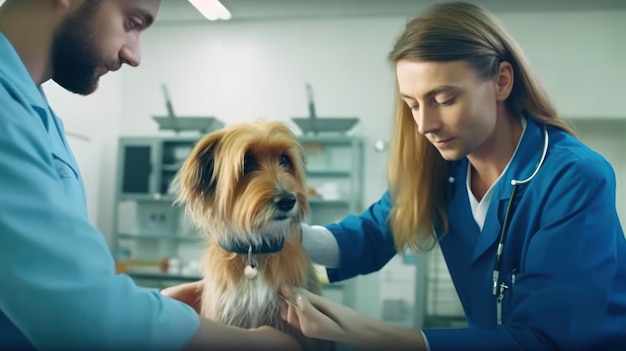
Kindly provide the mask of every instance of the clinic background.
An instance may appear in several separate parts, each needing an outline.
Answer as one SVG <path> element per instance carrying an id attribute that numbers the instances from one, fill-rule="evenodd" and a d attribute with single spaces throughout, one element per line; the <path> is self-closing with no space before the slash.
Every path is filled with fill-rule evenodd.
<path id="1" fill-rule="evenodd" d="M 375 149 L 374 144 L 389 141 L 392 121 L 393 75 L 386 57 L 407 19 L 436 1 L 414 0 L 225 0 L 221 2 L 233 13 L 230 21 L 207 21 L 185 0 L 164 0 L 157 23 L 142 36 L 143 58 L 140 68 L 126 67 L 103 78 L 96 93 L 86 98 L 69 94 L 51 82 L 44 86 L 48 98 L 63 121 L 85 180 L 90 218 L 110 241 L 113 234 L 113 213 L 117 172 L 117 147 L 119 137 L 161 135 L 151 116 L 167 114 L 161 85 L 167 85 L 175 112 L 180 115 L 213 116 L 228 124 L 263 118 L 291 122 L 291 117 L 308 115 L 305 83 L 313 85 L 317 116 L 354 116 L 361 121 L 350 133 L 364 138 L 364 183 L 363 203 L 367 205 L 377 200 L 386 188 L 386 150 Z M 626 159 L 623 155 L 626 144 L 626 88 L 626 1 L 588 0 L 474 1 L 493 11 L 518 41 L 543 82 L 562 116 L 573 120 L 583 140 L 610 160 L 615 170 L 618 184 L 617 206 L 622 221 L 626 220 Z M 462 311 L 449 282 L 443 261 L 436 251 L 427 255 L 419 255 L 413 260 L 393 260 L 380 272 L 354 279 L 351 305 L 362 313 L 404 326 L 422 328 L 425 314 L 434 314 L 434 304 L 442 315 L 461 315 Z"/>

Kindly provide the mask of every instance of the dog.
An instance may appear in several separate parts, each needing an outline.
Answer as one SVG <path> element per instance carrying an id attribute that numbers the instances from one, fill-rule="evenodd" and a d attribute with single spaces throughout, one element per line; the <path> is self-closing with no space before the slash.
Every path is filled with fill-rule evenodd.
<path id="1" fill-rule="evenodd" d="M 232 125 L 206 135 L 197 142 L 174 179 L 178 203 L 183 205 L 193 224 L 206 234 L 208 248 L 202 258 L 203 291 L 201 297 L 200 316 L 230 325 L 245 328 L 253 328 L 265 325 L 274 327 L 296 338 L 304 350 L 335 350 L 333 342 L 307 338 L 280 317 L 281 299 L 278 292 L 281 286 L 302 287 L 319 294 L 320 287 L 313 265 L 300 243 L 299 229 L 309 210 L 306 192 L 305 155 L 293 132 L 282 122 L 257 121 Z"/>

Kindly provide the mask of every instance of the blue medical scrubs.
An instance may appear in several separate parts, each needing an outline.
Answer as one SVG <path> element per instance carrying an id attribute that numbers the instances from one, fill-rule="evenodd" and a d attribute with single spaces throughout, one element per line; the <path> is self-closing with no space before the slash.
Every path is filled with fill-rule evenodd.
<path id="1" fill-rule="evenodd" d="M 495 187 L 482 232 L 472 215 L 465 179 L 468 167 L 467 159 L 449 163 L 450 175 L 455 181 L 449 184 L 450 200 L 447 206 L 450 230 L 439 242 L 468 323 L 468 328 L 423 331 L 432 350 L 626 350 L 626 242 L 616 209 L 616 181 L 613 169 L 605 159 L 568 134 L 556 128 L 548 127 L 549 145 L 545 161 L 533 181 L 517 188 L 502 260 L 501 279 L 507 286 L 502 303 L 502 324 L 497 323 L 496 297 L 492 296 L 493 270 L 497 244 L 505 210 L 512 190 L 511 179 L 526 179 L 534 172 L 543 152 L 544 129 L 530 117 L 516 155 Z M 359 216 L 350 216 L 341 222 L 327 226 L 337 239 L 340 248 L 341 268 L 327 270 L 330 281 L 338 281 L 379 270 L 395 255 L 393 237 L 386 222 L 391 205 L 389 194 L 385 194 Z"/>
<path id="2" fill-rule="evenodd" d="M 136 286 L 128 276 L 116 274 L 113 260 L 103 235 L 88 222 L 83 183 L 75 160 L 65 139 L 61 120 L 55 116 L 9 41 L 0 32 L 0 349 L 39 349 L 174 350 L 180 348 L 189 341 L 199 326 L 199 318 L 193 309 L 182 303 L 162 297 L 157 291 Z"/>

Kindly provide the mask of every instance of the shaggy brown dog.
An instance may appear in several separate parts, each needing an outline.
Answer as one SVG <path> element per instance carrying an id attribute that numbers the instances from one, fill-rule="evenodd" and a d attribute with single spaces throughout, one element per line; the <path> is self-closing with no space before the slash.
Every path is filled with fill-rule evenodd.
<path id="1" fill-rule="evenodd" d="M 319 284 L 312 264 L 300 244 L 299 235 L 300 225 L 308 211 L 306 192 L 305 167 L 303 150 L 295 136 L 285 124 L 278 122 L 258 122 L 233 125 L 207 135 L 197 143 L 176 177 L 174 185 L 178 188 L 178 202 L 183 204 L 193 223 L 205 232 L 210 242 L 202 263 L 204 283 L 200 312 L 202 316 L 230 325 L 248 328 L 269 325 L 295 336 L 306 350 L 334 350 L 334 343 L 306 338 L 280 318 L 280 299 L 278 292 L 280 286 L 302 287 L 319 294 Z"/>

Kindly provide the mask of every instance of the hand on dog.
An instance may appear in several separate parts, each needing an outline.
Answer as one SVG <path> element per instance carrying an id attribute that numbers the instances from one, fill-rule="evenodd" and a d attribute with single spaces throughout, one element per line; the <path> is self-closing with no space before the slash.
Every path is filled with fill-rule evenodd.
<path id="1" fill-rule="evenodd" d="M 300 288 L 294 288 L 292 293 L 287 289 L 281 289 L 280 293 L 285 302 L 281 315 L 289 324 L 298 329 L 306 336 L 316 338 L 330 340 L 352 344 L 364 349 L 381 350 L 385 349 L 396 350 L 410 350 L 414 351 L 427 350 L 425 341 L 421 332 L 410 329 L 396 327 L 361 314 L 352 309 Z"/>
<path id="2" fill-rule="evenodd" d="M 175 299 L 184 303 L 190 306 L 198 313 L 200 313 L 201 297 L 203 286 L 202 281 L 198 281 L 196 282 L 181 284 L 166 288 L 161 290 L 161 294 L 168 297 Z"/>
<path id="3" fill-rule="evenodd" d="M 279 294 L 283 296 L 285 303 L 282 310 L 281 317 L 294 327 L 300 330 L 305 336 L 323 339 L 343 342 L 350 341 L 350 331 L 345 327 L 351 324 L 359 324 L 360 315 L 351 309 L 320 296 L 312 293 L 305 289 L 297 288 L 290 290 L 282 287 Z"/>
<path id="4" fill-rule="evenodd" d="M 250 329 L 254 336 L 255 341 L 254 345 L 249 345 L 256 350 L 270 350 L 274 351 L 279 350 L 299 351 L 303 349 L 295 338 L 286 334 L 275 328 L 268 326 L 261 326 L 261 327 Z"/>

